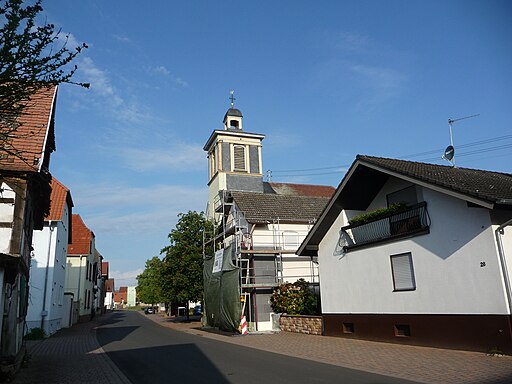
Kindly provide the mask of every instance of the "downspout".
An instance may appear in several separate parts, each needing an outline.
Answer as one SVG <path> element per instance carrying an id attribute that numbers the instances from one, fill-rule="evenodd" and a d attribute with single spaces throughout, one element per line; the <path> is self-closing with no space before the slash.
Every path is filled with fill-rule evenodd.
<path id="1" fill-rule="evenodd" d="M 48 285 L 49 266 L 50 260 L 53 233 L 55 228 L 52 228 L 52 224 L 53 222 L 51 219 L 49 222 L 49 229 L 50 233 L 49 240 L 47 256 L 47 262 L 46 266 L 44 286 L 43 295 L 43 300 L 41 316 L 41 329 L 44 329 L 44 319 L 48 314 L 46 310 L 47 293 Z"/>
<path id="2" fill-rule="evenodd" d="M 80 314 L 81 308 L 80 300 L 81 282 L 81 273 L 82 263 L 81 261 L 84 256 L 85 258 L 85 255 L 80 255 L 79 260 L 79 272 L 78 289 L 78 293 L 77 297 L 79 305 L 78 309 L 79 309 L 78 317 L 80 318 Z"/>
<path id="3" fill-rule="evenodd" d="M 512 297 L 509 276 L 505 256 L 501 235 L 503 235 L 505 227 L 512 225 L 512 218 L 498 227 L 495 231 L 496 240 L 498 248 L 498 252 L 500 260 L 505 287 L 507 298 L 509 313 L 509 315 L 512 315 Z"/>

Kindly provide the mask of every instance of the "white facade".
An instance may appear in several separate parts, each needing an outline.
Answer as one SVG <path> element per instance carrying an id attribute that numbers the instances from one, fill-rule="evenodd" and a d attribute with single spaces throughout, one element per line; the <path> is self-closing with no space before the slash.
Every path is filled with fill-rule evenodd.
<path id="1" fill-rule="evenodd" d="M 33 239 L 34 249 L 30 267 L 29 296 L 29 304 L 27 318 L 27 329 L 41 328 L 45 331 L 46 335 L 50 335 L 61 329 L 64 307 L 64 293 L 68 236 L 69 211 L 66 203 L 61 221 L 52 221 L 46 222 L 43 230 L 34 232 Z"/>
<path id="2" fill-rule="evenodd" d="M 429 234 L 419 236 L 348 252 L 343 255 L 335 255 L 340 228 L 348 224 L 346 219 L 347 213 L 343 211 L 319 244 L 318 257 L 320 266 L 322 305 L 322 313 L 350 313 L 469 314 L 510 314 L 507 302 L 494 232 L 489 211 L 485 208 L 469 207 L 465 201 L 430 189 L 417 187 L 427 205 L 431 222 Z M 411 252 L 416 289 L 408 291 L 394 292 L 390 256 Z M 399 188 L 401 183 L 392 178 L 375 198 L 368 210 L 384 206 L 386 194 Z M 507 229 L 505 240 L 509 250 L 506 254 L 510 265 L 511 230 Z"/>
<path id="3" fill-rule="evenodd" d="M 94 305 L 94 285 L 96 281 L 93 275 L 94 256 L 91 254 L 85 254 L 83 255 L 68 255 L 67 258 L 66 268 L 65 291 L 73 294 L 74 300 L 79 306 L 79 312 L 78 317 L 90 316 Z M 91 248 L 94 249 L 93 245 Z M 92 241 L 94 244 L 94 239 Z"/>

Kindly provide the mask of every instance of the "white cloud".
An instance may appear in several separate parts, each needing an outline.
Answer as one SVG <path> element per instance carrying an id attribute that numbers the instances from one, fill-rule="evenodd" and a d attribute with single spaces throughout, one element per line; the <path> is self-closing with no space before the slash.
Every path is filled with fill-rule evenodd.
<path id="1" fill-rule="evenodd" d="M 141 268 L 135 270 L 122 272 L 117 270 L 113 271 L 109 271 L 109 277 L 114 279 L 115 289 L 118 290 L 122 286 L 137 286 L 137 282 L 136 277 L 141 274 L 144 270 Z"/>
<path id="2" fill-rule="evenodd" d="M 370 49 L 370 47 L 374 44 L 369 37 L 357 33 L 351 32 L 341 32 L 336 36 L 335 47 L 339 49 L 350 51 L 359 52 L 364 52 Z"/>
<path id="3" fill-rule="evenodd" d="M 171 71 L 161 64 L 160 66 L 149 68 L 148 72 L 151 74 L 165 77 L 175 84 L 183 88 L 187 88 L 189 84 L 183 79 L 171 73 Z"/>
<path id="4" fill-rule="evenodd" d="M 129 168 L 141 172 L 156 170 L 164 170 L 183 171 L 200 170 L 205 167 L 205 154 L 201 146 L 197 145 L 181 144 L 174 144 L 164 149 L 155 149 L 135 147 L 129 147 L 114 149 L 113 153 L 118 155 Z"/>
<path id="5" fill-rule="evenodd" d="M 117 40 L 124 43 L 128 43 L 132 41 L 128 38 L 128 37 L 120 35 L 114 34 L 113 33 L 112 37 Z"/>
<path id="6" fill-rule="evenodd" d="M 163 228 L 171 229 L 177 221 L 177 214 L 191 210 L 201 211 L 205 209 L 205 199 L 207 192 L 205 187 L 198 188 L 194 187 L 165 185 L 133 187 L 122 185 L 102 184 L 104 185 L 90 185 L 73 189 L 73 199 L 76 205 L 86 208 L 87 224 L 92 230 L 107 233 L 141 233 L 141 231 L 159 231 Z"/>
<path id="7" fill-rule="evenodd" d="M 388 96 L 394 95 L 400 91 L 405 79 L 405 75 L 393 69 L 360 64 L 355 64 L 350 67 L 351 71 L 360 77 L 365 82 L 366 86 L 375 90 L 379 90 Z"/>

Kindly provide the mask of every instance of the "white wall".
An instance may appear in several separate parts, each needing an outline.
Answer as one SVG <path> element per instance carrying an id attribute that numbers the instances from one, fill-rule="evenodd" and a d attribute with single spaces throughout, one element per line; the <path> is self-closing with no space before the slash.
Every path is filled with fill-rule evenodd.
<path id="1" fill-rule="evenodd" d="M 42 231 L 34 231 L 33 238 L 33 244 L 34 250 L 31 262 L 29 286 L 29 305 L 27 317 L 27 329 L 41 327 L 42 311 L 46 311 L 43 328 L 48 335 L 53 334 L 62 327 L 61 323 L 64 309 L 63 305 L 68 238 L 68 210 L 66 205 L 63 216 L 63 221 L 46 222 Z M 44 294 L 47 298 L 43 309 Z M 45 286 L 46 279 L 46 296 L 44 293 Z"/>
<path id="2" fill-rule="evenodd" d="M 12 228 L 0 228 L 0 253 L 10 253 L 10 244 L 12 233 Z M 0 203 L 0 222 L 13 222 L 14 218 L 14 204 L 8 203 Z M 6 183 L 2 183 L 0 187 L 2 190 L 2 197 L 15 199 L 16 195 Z"/>
<path id="3" fill-rule="evenodd" d="M 319 246 L 320 279 L 323 313 L 380 313 L 459 314 L 507 314 L 494 238 L 488 210 L 481 208 L 468 208 L 466 202 L 428 189 L 419 190 L 427 203 L 427 208 L 431 219 L 430 234 L 353 251 L 341 256 L 333 256 L 341 226 L 346 225 L 342 213 L 328 232 Z M 393 292 L 393 285 L 390 255 L 412 252 L 416 287 L 415 291 Z M 376 198 L 372 206 L 381 207 L 386 194 L 399 184 L 392 180 Z"/>

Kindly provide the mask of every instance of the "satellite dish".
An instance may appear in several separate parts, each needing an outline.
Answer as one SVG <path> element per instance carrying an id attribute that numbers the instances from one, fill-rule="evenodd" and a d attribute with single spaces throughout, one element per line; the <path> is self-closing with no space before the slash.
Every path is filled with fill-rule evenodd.
<path id="1" fill-rule="evenodd" d="M 451 145 L 449 145 L 445 150 L 443 157 L 445 159 L 449 161 L 450 161 L 453 159 L 455 151 L 454 147 Z"/>

